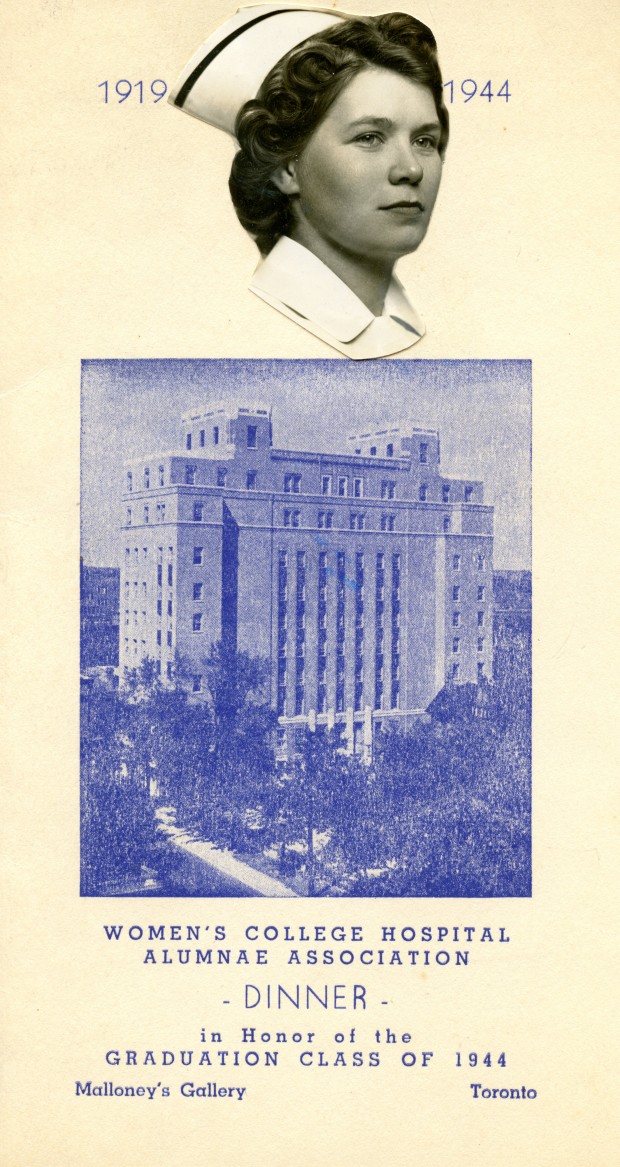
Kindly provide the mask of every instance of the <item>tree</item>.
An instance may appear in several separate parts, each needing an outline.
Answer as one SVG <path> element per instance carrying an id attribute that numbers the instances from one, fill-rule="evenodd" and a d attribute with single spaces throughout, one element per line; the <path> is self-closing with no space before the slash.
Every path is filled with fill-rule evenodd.
<path id="1" fill-rule="evenodd" d="M 117 692 L 110 687 L 96 681 L 86 687 L 82 695 L 81 770 L 81 891 L 87 895 L 101 894 L 108 887 L 139 876 L 143 865 L 151 860 L 156 840 L 154 810 L 142 773 L 127 765 L 128 743 L 123 724 L 123 703 Z"/>

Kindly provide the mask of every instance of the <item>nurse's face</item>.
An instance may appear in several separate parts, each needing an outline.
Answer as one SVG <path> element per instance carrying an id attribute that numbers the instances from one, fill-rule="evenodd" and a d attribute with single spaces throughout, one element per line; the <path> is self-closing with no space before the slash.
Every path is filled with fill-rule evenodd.
<path id="1" fill-rule="evenodd" d="M 291 195 L 294 218 L 292 237 L 329 263 L 330 253 L 364 258 L 387 265 L 418 248 L 426 233 L 441 179 L 442 163 L 439 153 L 440 125 L 431 90 L 388 69 L 369 67 L 358 74 L 335 100 L 301 155 L 276 177 L 277 185 Z"/>

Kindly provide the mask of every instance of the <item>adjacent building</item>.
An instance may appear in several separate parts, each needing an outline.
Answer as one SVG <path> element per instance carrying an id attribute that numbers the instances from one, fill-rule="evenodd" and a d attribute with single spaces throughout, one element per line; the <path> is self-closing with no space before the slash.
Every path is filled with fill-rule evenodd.
<path id="1" fill-rule="evenodd" d="M 439 433 L 406 423 L 344 438 L 342 454 L 274 448 L 269 404 L 216 404 L 183 418 L 179 449 L 134 459 L 125 468 L 122 526 L 120 672 L 151 656 L 163 678 L 171 675 L 176 652 L 192 663 L 194 693 L 204 692 L 203 662 L 216 641 L 271 660 L 271 700 L 279 716 L 281 750 L 297 726 L 334 727 L 349 750 L 368 751 L 376 728 L 394 721 L 405 726 L 422 713 L 448 680 L 458 684 L 492 677 L 493 507 L 484 504 L 482 482 L 449 478 L 441 473 Z"/>
<path id="2" fill-rule="evenodd" d="M 87 566 L 80 564 L 80 665 L 82 670 L 104 667 L 117 667 L 119 662 L 119 569 L 112 567 Z"/>

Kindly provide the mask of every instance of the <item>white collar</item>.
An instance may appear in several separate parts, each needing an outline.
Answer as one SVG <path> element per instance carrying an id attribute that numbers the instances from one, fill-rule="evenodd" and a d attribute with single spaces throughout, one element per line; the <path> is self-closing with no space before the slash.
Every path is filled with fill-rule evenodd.
<path id="1" fill-rule="evenodd" d="M 250 284 L 250 289 L 273 306 L 341 351 L 355 358 L 390 355 L 417 342 L 425 332 L 424 325 L 409 302 L 399 281 L 393 275 L 388 289 L 382 317 L 375 317 L 350 288 L 310 251 L 286 236 L 282 236 L 268 255 L 258 266 Z"/>

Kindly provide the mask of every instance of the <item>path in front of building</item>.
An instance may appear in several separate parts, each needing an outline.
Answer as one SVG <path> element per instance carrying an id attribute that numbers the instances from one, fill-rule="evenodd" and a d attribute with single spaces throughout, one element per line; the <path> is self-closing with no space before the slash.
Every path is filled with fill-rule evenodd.
<path id="1" fill-rule="evenodd" d="M 178 885 L 186 895 L 245 897 L 298 898 L 293 890 L 278 880 L 252 867 L 238 859 L 229 851 L 220 849 L 210 842 L 198 839 L 185 829 L 176 825 L 174 808 L 161 806 L 156 813 L 159 824 L 159 832 L 166 840 L 173 859 L 173 867 L 166 877 L 167 882 Z"/>

